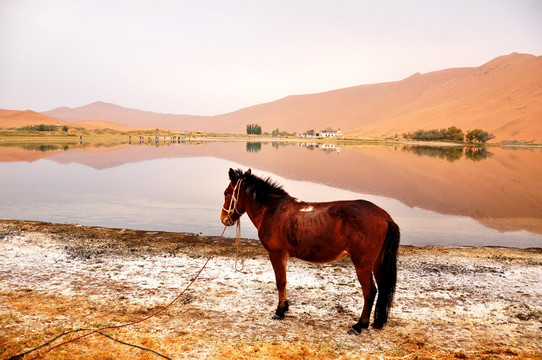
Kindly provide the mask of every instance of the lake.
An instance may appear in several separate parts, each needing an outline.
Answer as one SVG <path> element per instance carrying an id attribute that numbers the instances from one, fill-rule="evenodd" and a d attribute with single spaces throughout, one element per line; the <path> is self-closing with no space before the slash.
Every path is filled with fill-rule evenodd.
<path id="1" fill-rule="evenodd" d="M 219 218 L 223 202 L 223 192 L 228 184 L 228 168 L 252 169 L 254 174 L 275 179 L 293 196 L 306 201 L 324 201 L 362 198 L 373 202 L 388 211 L 401 228 L 403 245 L 542 247 L 542 148 L 502 147 L 473 148 L 391 144 L 328 145 L 290 142 L 206 141 L 196 142 L 138 142 L 102 142 L 22 143 L 0 142 L 0 218 L 31 220 L 156 231 L 190 232 L 205 235 L 218 235 L 224 230 Z M 256 230 L 245 215 L 242 222 L 242 237 L 257 238 Z M 236 236 L 234 227 L 226 231 L 227 236 Z"/>

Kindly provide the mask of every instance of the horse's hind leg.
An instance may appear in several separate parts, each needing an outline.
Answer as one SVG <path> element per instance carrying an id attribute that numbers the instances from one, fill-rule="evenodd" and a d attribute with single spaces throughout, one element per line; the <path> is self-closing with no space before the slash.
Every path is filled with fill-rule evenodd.
<path id="1" fill-rule="evenodd" d="M 382 262 L 382 258 L 379 258 L 376 262 L 373 269 L 373 273 L 378 289 L 381 289 L 382 279 L 382 267 L 381 269 Z M 376 311 L 377 306 L 375 309 L 373 324 L 372 326 L 377 329 L 381 329 L 383 327 L 384 323 L 379 317 Z M 381 296 L 381 293 L 379 291 L 378 296 Z M 378 299 L 377 302 L 378 304 Z"/>
<path id="2" fill-rule="evenodd" d="M 285 317 L 285 313 L 288 311 L 289 305 L 287 298 L 286 286 L 287 282 L 286 271 L 288 256 L 285 252 L 269 252 L 269 256 L 274 270 L 278 292 L 279 298 L 279 302 L 273 319 L 282 319 Z"/>
<path id="3" fill-rule="evenodd" d="M 371 312 L 377 291 L 373 278 L 372 273 L 372 269 L 370 265 L 368 266 L 366 265 L 362 267 L 355 263 L 354 262 L 358 279 L 361 285 L 364 300 L 364 304 L 361 317 L 357 323 L 352 326 L 352 327 L 347 333 L 356 335 L 361 333 L 362 329 L 368 328 L 369 324 L 369 320 Z"/>

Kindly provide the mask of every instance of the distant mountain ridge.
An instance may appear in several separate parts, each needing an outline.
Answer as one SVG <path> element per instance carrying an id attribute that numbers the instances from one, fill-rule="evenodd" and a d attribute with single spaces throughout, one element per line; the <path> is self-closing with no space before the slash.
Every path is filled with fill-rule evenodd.
<path id="1" fill-rule="evenodd" d="M 303 132 L 309 129 L 340 128 L 346 135 L 364 137 L 391 137 L 420 129 L 446 128 L 454 125 L 466 131 L 479 127 L 496 135 L 495 141 L 510 140 L 542 142 L 542 56 L 514 53 L 493 59 L 479 67 L 454 68 L 422 74 L 418 73 L 399 81 L 357 86 L 314 94 L 294 95 L 267 103 L 256 105 L 225 114 L 213 116 L 162 114 L 126 108 L 117 105 L 98 102 L 76 108 L 59 108 L 41 113 L 48 116 L 71 121 L 92 120 L 105 120 L 136 127 L 143 127 L 197 130 L 226 133 L 244 133 L 248 123 L 257 123 L 268 133 L 277 128 L 291 132 Z"/>
<path id="2" fill-rule="evenodd" d="M 107 128 L 122 131 L 128 131 L 132 129 L 132 127 L 113 122 L 102 120 L 93 120 L 69 121 L 44 115 L 31 110 L 26 110 L 22 111 L 16 110 L 8 110 L 0 109 L 0 128 L 18 128 L 35 125 L 55 125 L 72 127 L 76 128 L 79 127 L 87 129 L 103 129 Z"/>
<path id="3" fill-rule="evenodd" d="M 104 120 L 114 122 L 128 126 L 135 127 L 154 127 L 176 129 L 190 128 L 191 130 L 202 126 L 200 121 L 207 118 L 206 116 L 187 115 L 165 114 L 123 107 L 119 105 L 98 101 L 90 104 L 75 108 L 63 107 L 58 108 L 48 111 L 42 112 L 42 114 L 48 116 L 69 121 Z"/>

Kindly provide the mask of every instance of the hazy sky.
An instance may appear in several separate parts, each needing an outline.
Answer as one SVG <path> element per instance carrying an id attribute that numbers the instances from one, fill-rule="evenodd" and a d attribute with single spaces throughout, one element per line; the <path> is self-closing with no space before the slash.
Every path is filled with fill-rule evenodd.
<path id="1" fill-rule="evenodd" d="M 542 55 L 542 0 L 399 0 L 395 1 L 291 0 L 215 0 L 173 1 L 110 0 L 0 0 L 0 108 L 43 111 L 62 106 L 76 107 L 98 100 L 149 111 L 183 114 L 214 115 L 296 94 L 313 93 L 357 85 L 400 80 L 417 72 L 423 73 L 453 67 L 478 66 L 498 56 L 516 52 Z"/>

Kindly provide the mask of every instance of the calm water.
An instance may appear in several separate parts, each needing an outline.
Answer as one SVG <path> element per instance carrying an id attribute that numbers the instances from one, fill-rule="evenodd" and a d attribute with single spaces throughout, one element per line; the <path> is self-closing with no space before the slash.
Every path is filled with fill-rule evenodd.
<path id="1" fill-rule="evenodd" d="M 402 229 L 402 244 L 421 245 L 489 245 L 542 248 L 542 149 L 489 148 L 485 150 L 456 148 L 435 148 L 412 146 L 359 145 L 342 147 L 234 141 L 230 142 L 127 144 L 100 143 L 24 144 L 0 143 L 0 218 L 34 220 L 122 228 L 200 233 L 204 235 L 219 235 L 223 229 L 219 216 L 223 201 L 223 192 L 228 184 L 227 172 L 229 168 L 251 168 L 256 175 L 269 176 L 278 181 L 293 196 L 306 201 L 322 201 L 363 198 L 371 201 L 388 211 Z M 243 237 L 257 238 L 255 228 L 245 215 L 242 219 Z M 226 234 L 234 237 L 235 231 L 231 227 Z"/>

